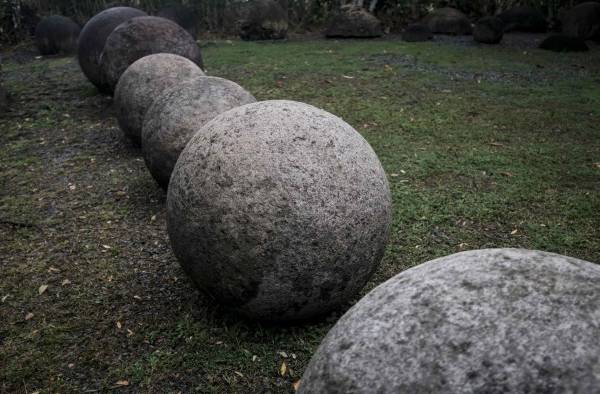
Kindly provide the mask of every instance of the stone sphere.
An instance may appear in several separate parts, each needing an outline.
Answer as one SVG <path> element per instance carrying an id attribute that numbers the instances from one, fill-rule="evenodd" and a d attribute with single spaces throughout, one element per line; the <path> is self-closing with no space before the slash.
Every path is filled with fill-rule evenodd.
<path id="1" fill-rule="evenodd" d="M 79 38 L 78 47 L 78 59 L 80 67 L 90 82 L 91 82 L 101 91 L 106 92 L 110 90 L 107 84 L 103 79 L 103 75 L 100 66 L 100 57 L 106 42 L 108 36 L 114 29 L 122 23 L 134 17 L 145 16 L 146 13 L 135 8 L 127 7 L 114 7 L 105 10 L 92 17 L 85 25 L 82 30 Z"/>
<path id="2" fill-rule="evenodd" d="M 543 13 L 536 8 L 529 6 L 516 6 L 497 15 L 504 23 L 504 31 L 507 32 L 514 32 L 512 31 L 522 32 L 543 33 L 547 31 L 547 22 Z"/>
<path id="3" fill-rule="evenodd" d="M 570 36 L 580 38 L 586 40 L 591 40 L 600 41 L 600 3 L 596 2 L 585 2 L 575 6 L 566 13 L 563 22 L 563 33 Z"/>
<path id="4" fill-rule="evenodd" d="M 80 32 L 80 27 L 72 19 L 59 15 L 53 15 L 44 18 L 40 21 L 35 30 L 35 39 L 37 47 L 42 55 L 51 55 L 61 53 L 66 54 L 70 54 L 76 51 L 78 37 Z"/>
<path id="5" fill-rule="evenodd" d="M 434 260 L 403 272 L 374 289 L 347 312 L 329 332 L 310 362 L 301 381 L 300 393 L 585 393 L 600 392 L 600 271 L 600 266 L 584 261 L 551 253 L 518 249 L 488 249 L 460 253 Z"/>
<path id="6" fill-rule="evenodd" d="M 329 38 L 373 38 L 383 36 L 383 29 L 381 21 L 361 7 L 345 6 L 340 9 L 329 21 L 324 35 Z"/>
<path id="7" fill-rule="evenodd" d="M 250 318 L 269 321 L 289 322 L 313 318 L 339 307 L 354 298 L 376 269 L 384 252 L 390 229 L 391 215 L 391 197 L 386 175 L 374 151 L 355 129 L 336 116 L 307 104 L 290 101 L 265 101 L 238 107 L 217 116 L 194 135 L 180 156 L 170 180 L 167 199 L 168 230 L 173 250 L 183 267 L 199 288 L 230 309 Z"/>
<path id="8" fill-rule="evenodd" d="M 108 37 L 101 58 L 101 68 L 109 88 L 114 89 L 120 77 L 132 63 L 145 56 L 158 53 L 170 53 L 182 56 L 191 60 L 202 68 L 203 66 L 200 48 L 187 31 L 174 22 L 164 18 L 150 16 L 134 17 L 123 23 L 113 30 Z"/>
<path id="9" fill-rule="evenodd" d="M 504 22 L 500 18 L 494 17 L 484 17 L 479 20 L 475 25 L 473 32 L 473 36 L 475 41 L 480 43 L 491 44 L 496 44 L 500 43 L 503 37 L 504 31 Z"/>
<path id="10" fill-rule="evenodd" d="M 407 42 L 423 42 L 428 41 L 433 39 L 433 34 L 427 25 L 422 24 L 418 23 L 408 25 L 402 33 L 402 39 Z"/>
<path id="11" fill-rule="evenodd" d="M 255 98 L 235 82 L 216 77 L 197 77 L 178 83 L 167 90 L 158 97 L 146 113 L 142 130 L 142 148 L 145 162 L 153 177 L 163 188 L 167 189 L 172 171 L 179 156 L 192 136 L 209 121 L 219 114 L 239 106 L 255 102 Z"/>
<path id="12" fill-rule="evenodd" d="M 203 76 L 204 72 L 194 63 L 188 59 L 181 56 L 167 53 L 160 53 L 143 57 L 132 64 L 121 77 L 116 87 L 114 99 L 117 110 L 117 116 L 119 124 L 124 133 L 138 146 L 141 142 L 141 134 L 144 117 L 147 111 L 157 97 L 166 89 L 182 81 L 196 77 Z"/>
<path id="13" fill-rule="evenodd" d="M 556 34 L 548 37 L 541 42 L 539 46 L 540 49 L 548 50 L 556 52 L 584 52 L 589 51 L 589 48 L 584 40 L 578 37 L 574 37 L 561 34 Z"/>
<path id="14" fill-rule="evenodd" d="M 239 24 L 239 34 L 241 39 L 249 41 L 258 40 L 273 40 L 284 39 L 287 37 L 288 25 L 288 15 L 286 10 L 275 0 L 252 0 L 247 3 L 244 15 Z"/>
<path id="15" fill-rule="evenodd" d="M 449 7 L 445 7 L 443 8 L 436 9 L 431 12 L 423 19 L 423 23 L 427 25 L 432 32 L 438 34 L 461 35 L 470 35 L 472 32 L 472 26 L 467 16 L 459 10 Z"/>

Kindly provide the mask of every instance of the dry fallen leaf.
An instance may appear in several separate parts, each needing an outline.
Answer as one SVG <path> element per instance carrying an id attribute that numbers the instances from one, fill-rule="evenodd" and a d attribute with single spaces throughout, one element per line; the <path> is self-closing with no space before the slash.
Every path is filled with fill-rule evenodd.
<path id="1" fill-rule="evenodd" d="M 129 329 L 127 329 L 128 334 L 126 335 L 129 337 L 133 335 L 134 335 L 133 331 L 132 331 Z"/>
<path id="2" fill-rule="evenodd" d="M 122 328 L 122 325 L 120 321 L 117 321 L 116 324 L 117 328 L 120 329 Z"/>
<path id="3" fill-rule="evenodd" d="M 26 321 L 32 319 L 34 316 L 34 314 L 30 312 L 26 314 L 25 319 Z"/>
<path id="4" fill-rule="evenodd" d="M 116 382 L 116 385 L 119 386 L 128 386 L 129 384 L 128 380 L 120 380 Z"/>
<path id="5" fill-rule="evenodd" d="M 10 295 L 6 295 L 2 297 L 1 302 L 4 303 L 9 296 Z"/>
<path id="6" fill-rule="evenodd" d="M 280 353 L 279 351 L 279 355 L 284 358 L 288 358 L 288 354 L 285 352 L 281 351 Z"/>
<path id="7" fill-rule="evenodd" d="M 241 372 L 235 371 L 234 372 L 235 374 L 243 378 L 244 376 Z"/>
<path id="8" fill-rule="evenodd" d="M 300 387 L 300 384 L 301 380 L 296 380 L 298 381 L 294 382 L 292 386 L 293 386 L 294 391 L 298 391 Z"/>
<path id="9" fill-rule="evenodd" d="M 285 361 L 283 361 L 280 367 L 280 369 L 279 371 L 281 376 L 285 376 L 287 372 L 287 365 Z"/>
<path id="10" fill-rule="evenodd" d="M 516 229 L 515 229 L 509 234 L 513 235 L 517 234 L 518 230 Z"/>
<path id="11" fill-rule="evenodd" d="M 64 286 L 67 285 L 71 284 L 71 281 L 68 279 L 64 279 L 61 284 Z"/>
<path id="12" fill-rule="evenodd" d="M 41 285 L 38 290 L 38 294 L 41 295 L 48 289 L 48 285 Z"/>

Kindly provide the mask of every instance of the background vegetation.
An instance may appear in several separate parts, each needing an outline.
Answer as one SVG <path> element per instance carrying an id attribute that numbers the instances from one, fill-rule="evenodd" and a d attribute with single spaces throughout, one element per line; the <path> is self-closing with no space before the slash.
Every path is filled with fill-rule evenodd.
<path id="1" fill-rule="evenodd" d="M 37 22 L 36 15 L 59 14 L 70 16 L 82 24 L 90 17 L 101 10 L 112 5 L 131 5 L 153 13 L 165 6 L 176 4 L 182 4 L 193 8 L 197 14 L 200 31 L 222 34 L 233 34 L 235 30 L 235 23 L 239 16 L 239 7 L 251 0 L 127 0 L 123 1 L 105 0 L 0 0 L 0 41 L 16 41 L 31 33 Z M 331 13 L 336 11 L 341 4 L 352 3 L 363 6 L 383 20 L 385 24 L 393 30 L 399 29 L 408 21 L 418 19 L 433 8 L 448 5 L 461 9 L 473 17 L 500 12 L 518 4 L 534 6 L 542 10 L 551 18 L 557 17 L 561 9 L 568 8 L 581 1 L 574 0 L 449 0 L 283 0 L 277 0 L 287 9 L 291 27 L 300 33 L 320 28 Z"/>

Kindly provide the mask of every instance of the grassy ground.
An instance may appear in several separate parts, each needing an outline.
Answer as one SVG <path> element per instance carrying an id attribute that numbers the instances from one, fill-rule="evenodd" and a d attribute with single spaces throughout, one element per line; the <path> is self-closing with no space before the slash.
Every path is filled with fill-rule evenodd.
<path id="1" fill-rule="evenodd" d="M 0 118 L 0 393 L 108 392 L 291 392 L 318 343 L 341 312 L 335 313 L 323 322 L 297 327 L 271 327 L 238 320 L 198 294 L 171 254 L 165 229 L 165 196 L 146 171 L 139 151 L 126 143 L 115 122 L 110 99 L 98 95 L 82 75 L 73 59 L 35 59 L 17 64 L 10 56 L 4 66 L 6 87 L 13 93 L 12 110 Z M 454 43 L 405 44 L 392 39 L 379 41 L 310 41 L 279 43 L 218 42 L 203 49 L 209 73 L 239 82 L 261 100 L 285 98 L 308 102 L 339 115 L 358 129 L 375 148 L 389 176 L 395 208 L 392 237 L 384 261 L 364 292 L 406 268 L 443 255 L 469 249 L 512 246 L 547 250 L 600 262 L 600 48 L 586 54 L 564 55 L 517 47 L 483 47 Z"/>

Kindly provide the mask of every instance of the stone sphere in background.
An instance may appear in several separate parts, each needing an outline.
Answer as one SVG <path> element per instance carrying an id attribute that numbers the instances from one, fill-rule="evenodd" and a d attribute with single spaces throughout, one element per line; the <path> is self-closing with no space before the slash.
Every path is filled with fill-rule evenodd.
<path id="1" fill-rule="evenodd" d="M 409 42 L 422 42 L 432 40 L 434 36 L 432 32 L 427 25 L 416 23 L 415 24 L 411 24 L 406 27 L 402 33 L 402 40 Z"/>
<path id="2" fill-rule="evenodd" d="M 600 3 L 596 2 L 586 2 L 575 6 L 570 10 L 568 11 L 563 19 L 563 33 L 567 35 L 585 40 L 591 40 L 600 41 Z"/>
<path id="3" fill-rule="evenodd" d="M 247 5 L 246 10 L 239 27 L 239 35 L 242 40 L 271 40 L 284 39 L 287 37 L 288 25 L 288 18 L 287 11 L 275 0 L 251 0 Z"/>
<path id="4" fill-rule="evenodd" d="M 500 43 L 503 37 L 504 31 L 504 24 L 502 20 L 496 17 L 484 17 L 479 20 L 475 25 L 473 32 L 473 36 L 475 41 L 480 43 L 491 44 L 496 44 Z"/>
<path id="5" fill-rule="evenodd" d="M 460 253 L 434 260 L 403 272 L 374 289 L 346 313 L 326 336 L 305 371 L 299 393 L 584 393 L 600 392 L 600 340 L 600 265 L 551 253 L 518 249 L 488 249 Z"/>
<path id="6" fill-rule="evenodd" d="M 466 15 L 457 9 L 446 7 L 442 8 L 436 9 L 431 12 L 423 19 L 423 23 L 427 25 L 432 32 L 438 34 L 461 35 L 470 35 L 472 32 L 472 27 L 470 22 Z"/>
<path id="7" fill-rule="evenodd" d="M 201 53 L 199 46 L 186 30 L 174 22 L 164 18 L 150 16 L 134 17 L 123 23 L 113 30 L 107 39 L 101 58 L 101 66 L 103 74 L 110 88 L 114 89 L 120 77 L 133 62 L 145 56 L 158 53 L 170 53 L 182 56 L 203 67 Z"/>
<path id="8" fill-rule="evenodd" d="M 186 30 L 195 39 L 198 35 L 199 14 L 192 8 L 187 6 L 177 4 L 175 5 L 170 5 L 162 8 L 158 11 L 157 16 L 171 20 L 175 22 Z"/>
<path id="9" fill-rule="evenodd" d="M 134 17 L 145 16 L 146 12 L 130 7 L 115 7 L 104 10 L 93 17 L 86 23 L 81 32 L 78 45 L 78 58 L 79 64 L 83 72 L 86 76 L 100 91 L 105 92 L 110 91 L 109 87 L 103 79 L 103 75 L 100 66 L 100 57 L 109 34 L 120 24 Z"/>
<path id="10" fill-rule="evenodd" d="M 383 36 L 383 29 L 381 21 L 361 7 L 345 6 L 329 20 L 327 28 L 324 35 L 329 38 L 373 38 Z"/>
<path id="11" fill-rule="evenodd" d="M 547 22 L 543 13 L 539 10 L 530 6 L 516 6 L 497 15 L 504 23 L 504 32 L 510 32 L 515 31 L 520 32 L 543 33 L 547 31 Z"/>
<path id="12" fill-rule="evenodd" d="M 154 102 L 146 114 L 142 130 L 142 148 L 145 162 L 152 175 L 162 188 L 167 189 L 171 174 L 179 156 L 192 136 L 209 121 L 219 114 L 239 106 L 255 102 L 255 98 L 243 88 L 234 82 L 225 79 L 214 77 L 197 77 L 179 83 L 164 91 Z"/>
<path id="13" fill-rule="evenodd" d="M 158 96 L 168 88 L 182 81 L 204 75 L 203 71 L 194 63 L 188 59 L 178 55 L 166 53 L 161 53 L 146 56 L 136 61 L 123 73 L 115 90 L 114 100 L 117 110 L 119 124 L 125 135 L 129 137 L 135 144 L 140 145 L 143 120 L 147 110 Z"/>
<path id="14" fill-rule="evenodd" d="M 44 18 L 39 22 L 35 30 L 35 39 L 38 50 L 43 55 L 50 55 L 62 53 L 65 54 L 70 54 L 75 52 L 77 47 L 77 42 L 81 28 L 72 19 L 59 15 L 53 15 Z"/>
<path id="15" fill-rule="evenodd" d="M 179 157 L 169 184 L 167 202 L 168 232 L 175 255 L 198 287 L 232 310 L 252 319 L 286 322 L 308 319 L 324 314 L 351 301 L 372 275 L 383 256 L 391 224 L 391 197 L 386 175 L 374 151 L 358 132 L 338 117 L 307 104 L 290 101 L 265 101 L 238 107 L 217 116 L 195 134 Z"/>
<path id="16" fill-rule="evenodd" d="M 589 48 L 584 40 L 580 38 L 576 37 L 569 36 L 561 34 L 556 34 L 548 37 L 540 43 L 539 48 L 556 52 L 584 52 L 589 51 Z"/>

